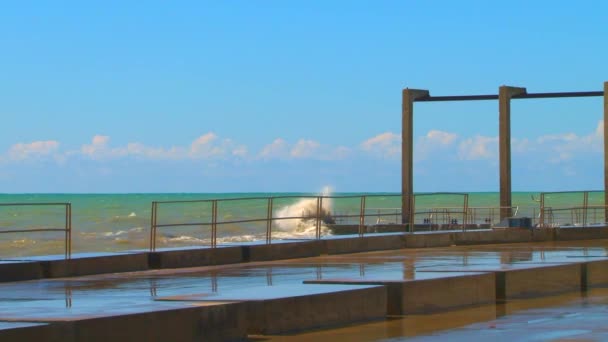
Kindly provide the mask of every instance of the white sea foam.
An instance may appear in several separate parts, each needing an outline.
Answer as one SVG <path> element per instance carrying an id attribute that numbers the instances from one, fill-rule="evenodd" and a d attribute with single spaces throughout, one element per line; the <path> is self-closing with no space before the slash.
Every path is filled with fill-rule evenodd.
<path id="1" fill-rule="evenodd" d="M 326 223 L 331 220 L 332 200 L 328 198 L 323 198 L 321 205 L 321 210 L 317 214 L 319 202 L 317 198 L 304 198 L 293 204 L 279 209 L 274 213 L 274 218 L 283 218 L 276 221 L 275 228 L 273 232 L 273 238 L 283 239 L 290 238 L 314 237 L 316 234 L 316 218 L 318 214 L 321 219 L 321 234 L 327 234 L 328 230 Z M 330 187 L 325 187 L 322 192 L 322 196 L 329 196 L 331 192 Z M 299 217 L 292 219 L 288 217 Z"/>

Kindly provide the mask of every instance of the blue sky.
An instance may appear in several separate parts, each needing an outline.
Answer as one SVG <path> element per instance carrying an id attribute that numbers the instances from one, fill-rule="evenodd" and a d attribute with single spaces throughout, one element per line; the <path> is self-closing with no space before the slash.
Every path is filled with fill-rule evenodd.
<path id="1" fill-rule="evenodd" d="M 401 90 L 406 87 L 428 89 L 432 95 L 491 94 L 502 84 L 527 87 L 529 92 L 601 90 L 608 77 L 608 3 L 601 1 L 565 2 L 559 1 L 176 1 L 24 1 L 0 3 L 0 133 L 0 192 L 200 192 L 317 191 L 327 185 L 338 191 L 400 191 L 400 140 Z M 602 131 L 597 129 L 602 119 L 602 98 L 522 100 L 512 102 L 513 190 L 539 190 L 603 189 Z M 469 103 L 417 103 L 415 127 L 415 191 L 498 191 L 497 105 L 496 101 Z"/>

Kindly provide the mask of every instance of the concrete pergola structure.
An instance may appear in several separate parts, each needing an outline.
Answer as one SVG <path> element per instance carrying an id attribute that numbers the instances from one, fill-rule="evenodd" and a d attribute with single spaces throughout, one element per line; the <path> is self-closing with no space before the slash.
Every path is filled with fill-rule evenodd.
<path id="1" fill-rule="evenodd" d="M 414 102 L 459 101 L 498 100 L 499 104 L 499 147 L 500 191 L 500 216 L 501 220 L 512 215 L 511 210 L 512 205 L 511 190 L 511 121 L 510 116 L 511 112 L 510 103 L 512 99 L 556 98 L 571 97 L 594 97 L 603 96 L 604 100 L 603 126 L 604 138 L 604 202 L 608 205 L 608 82 L 604 82 L 604 91 L 572 92 L 546 93 L 527 93 L 526 88 L 507 86 L 500 86 L 498 95 L 431 96 L 428 90 L 405 88 L 402 93 L 402 223 L 408 223 L 413 222 L 414 209 L 413 204 L 413 132 Z M 608 218 L 608 206 L 605 210 L 605 217 Z"/>

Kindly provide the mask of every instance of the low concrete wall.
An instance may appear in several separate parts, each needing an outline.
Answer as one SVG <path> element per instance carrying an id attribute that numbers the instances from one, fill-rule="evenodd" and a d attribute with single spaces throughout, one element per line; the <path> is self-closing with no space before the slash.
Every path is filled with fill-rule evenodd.
<path id="1" fill-rule="evenodd" d="M 39 262 L 16 262 L 6 261 L 0 263 L 0 282 L 6 282 L 27 280 L 38 279 L 43 278 L 44 274 L 42 264 Z"/>
<path id="2" fill-rule="evenodd" d="M 454 244 L 453 239 L 453 233 L 449 232 L 441 233 L 415 234 L 404 234 L 404 248 L 418 248 L 441 247 L 446 247 L 450 246 Z"/>
<path id="3" fill-rule="evenodd" d="M 608 228 L 603 228 L 599 227 L 589 228 L 578 227 L 576 228 L 555 228 L 555 240 L 559 241 L 572 240 L 583 240 L 604 239 L 608 239 Z"/>
<path id="4" fill-rule="evenodd" d="M 148 269 L 148 257 L 147 253 L 127 253 L 123 254 L 117 254 L 67 259 L 45 261 L 41 261 L 45 278 L 51 278 L 75 276 L 110 273 L 137 271 Z"/>
<path id="5" fill-rule="evenodd" d="M 54 323 L 56 324 L 38 323 L 21 323 L 17 322 L 11 323 L 8 322 L 4 325 L 14 325 L 14 327 L 6 326 L 0 329 L 0 341 L 7 342 L 23 342 L 27 341 L 46 342 L 73 341 L 73 333 L 68 324 Z"/>
<path id="6" fill-rule="evenodd" d="M 324 254 L 340 254 L 361 252 L 383 250 L 399 249 L 404 248 L 405 235 L 401 234 L 393 234 L 391 235 L 376 235 L 360 237 L 336 238 L 321 240 L 323 244 L 323 250 Z"/>
<path id="7" fill-rule="evenodd" d="M 511 299 L 536 297 L 552 295 L 572 291 L 580 291 L 582 286 L 581 282 L 582 276 L 582 264 L 578 263 L 570 264 L 544 265 L 537 267 L 495 271 L 496 277 L 496 297 L 498 302 Z"/>
<path id="8" fill-rule="evenodd" d="M 267 245 L 263 244 L 257 245 L 248 245 L 242 246 L 243 250 L 243 262 L 256 261 L 264 261 L 311 257 L 318 256 L 321 254 L 322 248 L 322 240 L 312 240 L 310 241 L 284 242 L 271 244 Z"/>
<path id="9" fill-rule="evenodd" d="M 451 277 L 450 272 L 446 272 L 446 277 L 417 280 L 405 280 L 401 281 L 393 280 L 338 279 L 310 280 L 303 282 L 309 284 L 316 284 L 381 285 L 387 288 L 387 298 L 386 315 L 401 315 L 427 313 L 445 311 L 452 309 L 484 304 L 494 304 L 496 300 L 495 285 L 495 277 L 493 273 L 471 273 Z"/>
<path id="10" fill-rule="evenodd" d="M 232 246 L 228 247 L 208 248 L 174 250 L 149 252 L 149 267 L 153 269 L 190 267 L 214 265 L 220 265 L 238 263 L 243 262 L 243 248 L 240 246 Z"/>
<path id="11" fill-rule="evenodd" d="M 266 335 L 277 334 L 337 326 L 342 326 L 365 321 L 385 318 L 387 301 L 386 288 L 382 286 L 363 287 L 351 290 L 344 290 L 326 293 L 265 300 L 259 300 L 247 302 L 248 308 L 247 320 L 249 325 L 248 332 L 252 334 L 262 334 Z"/>
<path id="12" fill-rule="evenodd" d="M 391 290 L 391 285 L 389 285 L 389 297 L 394 306 L 392 308 L 389 304 L 390 314 L 417 314 L 442 311 L 475 305 L 495 303 L 496 297 L 495 276 L 491 273 L 468 275 L 435 279 L 429 279 L 402 283 L 401 286 Z"/>
<path id="13" fill-rule="evenodd" d="M 169 310 L 138 313 L 127 315 L 104 317 L 79 320 L 72 323 L 74 331 L 74 342 L 104 342 L 108 341 L 117 342 L 129 342 L 136 341 L 147 342 L 214 341 L 229 341 L 246 340 L 246 323 L 244 306 L 240 303 L 227 303 L 220 305 L 212 305 L 198 306 Z"/>
<path id="14" fill-rule="evenodd" d="M 585 289 L 596 287 L 602 287 L 608 285 L 608 260 L 598 260 L 596 261 L 591 261 L 583 263 L 583 285 Z"/>

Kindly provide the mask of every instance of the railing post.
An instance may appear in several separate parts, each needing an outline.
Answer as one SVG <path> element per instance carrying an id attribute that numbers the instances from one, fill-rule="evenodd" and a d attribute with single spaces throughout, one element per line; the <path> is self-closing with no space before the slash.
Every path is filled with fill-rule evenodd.
<path id="1" fill-rule="evenodd" d="M 212 248 L 215 248 L 217 243 L 216 241 L 217 237 L 217 209 L 218 205 L 217 200 L 213 200 L 212 203 L 212 221 L 211 240 L 211 244 Z"/>
<path id="2" fill-rule="evenodd" d="M 66 203 L 65 212 L 65 258 L 70 260 L 71 256 L 71 249 L 72 251 L 71 245 L 72 241 L 71 236 L 72 221 L 71 212 L 71 203 Z"/>
<path id="3" fill-rule="evenodd" d="M 544 205 L 544 193 L 541 193 L 540 196 L 540 206 L 539 211 L 540 209 L 539 216 L 539 226 L 543 228 L 544 228 L 545 218 L 544 219 L 545 214 Z"/>
<path id="4" fill-rule="evenodd" d="M 157 212 L 156 214 L 157 208 L 157 202 L 153 200 L 151 207 L 151 214 L 150 235 L 150 252 L 154 252 L 156 249 L 156 224 Z"/>
<path id="5" fill-rule="evenodd" d="M 272 215 L 273 207 L 273 198 L 269 196 L 267 203 L 267 217 L 266 238 L 266 244 L 271 244 L 272 238 L 272 227 L 273 213 Z"/>
<path id="6" fill-rule="evenodd" d="M 358 228 L 359 235 L 361 238 L 364 234 L 365 220 L 366 197 L 367 196 L 363 195 L 360 200 L 360 206 L 359 225 L 359 230 Z"/>
<path id="7" fill-rule="evenodd" d="M 317 196 L 317 206 L 316 225 L 316 239 L 319 240 L 321 235 L 321 222 L 322 204 L 322 200 L 323 200 L 322 196 Z"/>
<path id="8" fill-rule="evenodd" d="M 467 231 L 466 230 L 467 221 L 468 203 L 468 194 L 465 194 L 464 204 L 463 225 L 463 232 Z"/>

